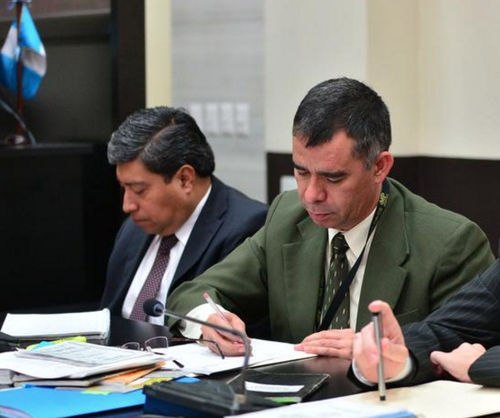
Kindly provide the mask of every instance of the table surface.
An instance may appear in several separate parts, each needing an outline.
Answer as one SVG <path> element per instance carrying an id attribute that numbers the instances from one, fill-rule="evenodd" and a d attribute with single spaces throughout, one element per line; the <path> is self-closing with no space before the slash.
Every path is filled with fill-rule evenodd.
<path id="1" fill-rule="evenodd" d="M 284 373 L 326 373 L 330 375 L 329 381 L 317 391 L 305 401 L 318 400 L 357 393 L 361 390 L 346 377 L 350 362 L 345 360 L 323 357 L 315 357 L 296 361 L 260 367 L 259 370 Z M 119 346 L 127 342 L 137 341 L 142 342 L 151 337 L 169 335 L 168 328 L 143 322 L 130 320 L 119 317 L 112 317 L 110 334 L 106 343 L 112 346 Z M 140 417 L 143 408 L 130 408 L 125 410 L 120 410 L 97 414 L 86 415 L 86 417 L 108 417 L 123 418 Z M 236 376 L 240 371 L 232 371 L 213 375 L 209 378 L 226 381 Z M 3 323 L 4 315 L 0 315 L 0 323 Z"/>
<path id="2" fill-rule="evenodd" d="M 360 392 L 360 388 L 358 387 L 347 378 L 347 372 L 350 365 L 350 361 L 340 359 L 324 357 L 315 357 L 296 361 L 260 367 L 259 370 L 265 371 L 285 373 L 326 373 L 330 375 L 329 381 L 317 391 L 305 400 L 307 401 L 318 400 L 341 396 L 348 395 Z M 109 341 L 109 345 L 120 345 L 127 342 L 134 341 L 142 341 L 155 336 L 168 335 L 168 328 L 143 322 L 135 321 L 117 317 L 113 317 L 111 323 L 111 329 Z M 214 374 L 211 378 L 219 380 L 228 380 L 236 376 L 238 371 Z M 119 416 L 117 415 L 105 415 L 108 416 Z"/>

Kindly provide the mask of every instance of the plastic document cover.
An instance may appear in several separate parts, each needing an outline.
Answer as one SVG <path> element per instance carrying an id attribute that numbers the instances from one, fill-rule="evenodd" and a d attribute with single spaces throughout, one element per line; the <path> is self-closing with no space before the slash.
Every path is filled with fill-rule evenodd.
<path id="1" fill-rule="evenodd" d="M 143 388 L 146 399 L 144 410 L 145 413 L 174 416 L 195 417 L 219 417 L 225 415 L 232 415 L 262 410 L 281 405 L 251 392 L 243 398 L 233 390 L 232 386 L 220 381 L 205 380 L 190 383 L 177 381 L 171 382 L 160 382 Z"/>
<path id="2" fill-rule="evenodd" d="M 266 398 L 283 404 L 300 402 L 305 398 L 313 393 L 329 380 L 329 374 L 299 373 L 277 373 L 254 370 L 247 370 L 244 376 L 246 393 L 253 393 Z M 230 383 L 235 388 L 241 387 L 243 375 L 239 375 L 237 379 L 235 379 Z"/>

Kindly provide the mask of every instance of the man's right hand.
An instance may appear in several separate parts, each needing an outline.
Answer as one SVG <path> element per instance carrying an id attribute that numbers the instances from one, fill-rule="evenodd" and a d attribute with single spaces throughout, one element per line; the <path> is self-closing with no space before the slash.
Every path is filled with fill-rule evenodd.
<path id="1" fill-rule="evenodd" d="M 241 338 L 235 335 L 214 329 L 207 326 L 202 326 L 201 328 L 203 340 L 212 340 L 217 343 L 224 355 L 229 356 L 241 356 L 245 354 L 245 346 Z M 241 332 L 246 335 L 245 324 L 237 315 L 229 312 L 224 312 L 224 316 L 229 322 L 230 326 L 217 314 L 211 314 L 206 321 L 226 328 L 231 327 L 236 330 Z M 213 345 L 215 344 L 206 343 L 210 350 L 219 355 L 217 348 Z"/>
<path id="2" fill-rule="evenodd" d="M 389 305 L 382 301 L 373 301 L 368 308 L 372 313 L 381 312 L 382 331 L 383 337 L 381 341 L 385 375 L 386 380 L 394 377 L 404 370 L 409 354 L 405 343 L 401 328 Z M 353 359 L 355 360 L 357 369 L 365 378 L 371 382 L 376 383 L 377 379 L 378 351 L 375 339 L 373 323 L 369 323 L 355 337 L 353 347 Z"/>

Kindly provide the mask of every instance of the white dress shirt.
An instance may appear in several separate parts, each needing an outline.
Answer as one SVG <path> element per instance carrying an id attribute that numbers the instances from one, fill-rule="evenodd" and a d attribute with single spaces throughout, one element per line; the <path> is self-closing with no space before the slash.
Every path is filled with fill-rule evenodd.
<path id="1" fill-rule="evenodd" d="M 169 261 L 160 286 L 159 292 L 156 298 L 161 301 L 166 301 L 168 291 L 189 238 L 193 230 L 195 224 L 208 198 L 211 191 L 211 185 L 204 196 L 200 201 L 191 215 L 188 219 L 175 234 L 178 240 L 174 247 L 170 251 Z M 162 236 L 156 235 L 153 239 L 138 268 L 126 295 L 122 309 L 122 317 L 129 318 L 136 300 L 152 267 L 159 248 Z M 164 315 L 157 317 L 147 317 L 148 322 L 160 325 L 164 325 Z"/>

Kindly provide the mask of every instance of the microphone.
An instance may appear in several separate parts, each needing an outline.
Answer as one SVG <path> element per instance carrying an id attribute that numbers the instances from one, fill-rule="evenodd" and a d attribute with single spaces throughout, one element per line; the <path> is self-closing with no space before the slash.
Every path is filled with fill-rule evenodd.
<path id="1" fill-rule="evenodd" d="M 248 368 L 250 353 L 250 344 L 247 336 L 241 331 L 209 322 L 200 320 L 199 319 L 176 313 L 165 308 L 161 302 L 155 299 L 149 299 L 144 302 L 143 307 L 144 312 L 149 316 L 157 317 L 163 315 L 182 320 L 193 322 L 202 325 L 237 336 L 242 339 L 245 348 L 244 353 L 244 360 L 240 375 L 241 386 L 235 395 L 236 395 L 238 401 L 244 403 L 247 401 L 246 396 L 245 379 L 245 375 Z"/>
<path id="2" fill-rule="evenodd" d="M 282 406 L 278 403 L 253 393 L 246 394 L 245 377 L 248 366 L 250 353 L 250 344 L 247 336 L 242 332 L 229 327 L 222 326 L 167 310 L 162 303 L 154 299 L 148 299 L 143 305 L 144 312 L 149 316 L 159 316 L 163 315 L 186 321 L 190 321 L 211 328 L 234 335 L 242 339 L 245 347 L 244 360 L 241 372 L 236 381 L 231 384 L 220 381 L 204 380 L 193 383 L 182 383 L 174 381 L 153 383 L 145 386 L 143 391 L 147 397 L 144 407 L 144 412 L 148 413 L 172 415 L 180 415 L 186 417 L 197 418 L 201 416 L 224 416 L 256 411 L 268 408 Z"/>

